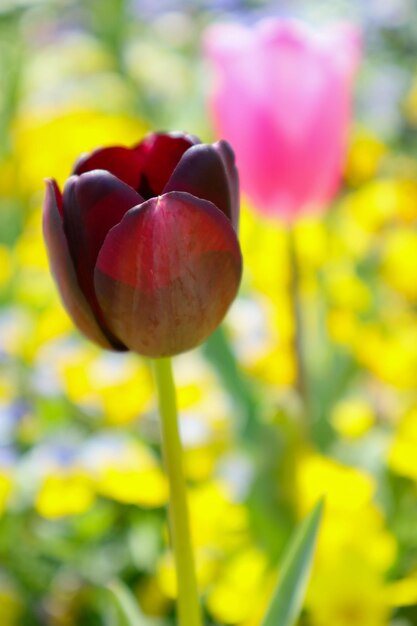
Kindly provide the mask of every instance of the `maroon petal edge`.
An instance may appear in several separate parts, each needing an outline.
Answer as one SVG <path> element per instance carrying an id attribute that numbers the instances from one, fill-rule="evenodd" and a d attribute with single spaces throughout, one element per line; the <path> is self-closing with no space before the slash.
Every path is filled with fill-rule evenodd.
<path id="1" fill-rule="evenodd" d="M 73 169 L 73 174 L 78 175 L 94 170 L 106 170 L 131 187 L 138 189 L 141 178 L 142 165 L 143 160 L 137 150 L 122 146 L 112 146 L 97 149 L 89 153 L 82 155 L 77 161 Z"/>
<path id="2" fill-rule="evenodd" d="M 210 201 L 222 211 L 230 220 L 236 229 L 238 225 L 239 211 L 239 187 L 237 170 L 235 166 L 233 152 L 228 144 L 222 141 L 215 144 L 200 144 L 192 147 L 184 153 L 168 182 L 163 193 L 174 191 L 187 192 L 197 197 Z"/>
<path id="3" fill-rule="evenodd" d="M 94 269 L 99 251 L 110 229 L 121 221 L 126 212 L 143 201 L 140 195 L 132 188 L 105 170 L 94 170 L 78 176 L 73 176 L 68 179 L 63 191 L 64 228 L 79 284 L 99 323 L 105 326 L 95 293 L 94 286 Z"/>
<path id="4" fill-rule="evenodd" d="M 198 138 L 190 134 L 179 132 L 167 132 L 165 133 L 151 133 L 144 138 L 135 148 L 142 161 L 142 174 L 140 182 L 137 188 L 140 194 L 147 199 L 160 195 L 183 154 L 190 148 L 200 142 Z"/>
<path id="5" fill-rule="evenodd" d="M 231 216 L 232 222 L 237 231 L 239 226 L 240 206 L 240 197 L 239 174 L 236 166 L 235 155 L 231 146 L 226 140 L 221 140 L 213 144 L 214 148 L 220 156 L 223 162 L 227 176 L 229 185 Z"/>
<path id="6" fill-rule="evenodd" d="M 62 195 L 54 179 L 46 179 L 46 191 L 43 208 L 43 230 L 51 272 L 57 285 L 65 308 L 79 330 L 90 339 L 104 348 L 117 350 L 119 347 L 111 343 L 98 324 L 79 286 L 64 231 L 62 219 Z"/>

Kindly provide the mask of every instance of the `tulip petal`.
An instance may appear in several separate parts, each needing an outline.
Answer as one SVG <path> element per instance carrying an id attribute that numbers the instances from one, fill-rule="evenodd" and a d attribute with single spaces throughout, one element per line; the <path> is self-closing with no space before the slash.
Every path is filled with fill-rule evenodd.
<path id="1" fill-rule="evenodd" d="M 353 79 L 355 73 L 358 68 L 361 58 L 363 45 L 362 34 L 358 26 L 351 23 L 343 22 L 336 25 L 327 33 L 322 42 L 323 54 L 331 55 L 332 62 L 337 70 L 345 77 Z"/>
<path id="2" fill-rule="evenodd" d="M 76 325 L 83 334 L 104 348 L 112 349 L 116 348 L 108 339 L 99 326 L 79 286 L 64 231 L 62 219 L 62 198 L 61 193 L 55 181 L 50 179 L 46 181 L 47 185 L 43 213 L 43 229 L 49 260 L 51 272 L 58 287 L 64 306 Z"/>
<path id="3" fill-rule="evenodd" d="M 222 159 L 226 172 L 228 178 L 230 199 L 231 220 L 237 231 L 239 223 L 240 205 L 240 194 L 239 175 L 235 160 L 235 155 L 229 143 L 223 139 L 213 144 L 213 145 L 218 152 Z"/>
<path id="4" fill-rule="evenodd" d="M 143 160 L 142 169 L 142 175 L 138 190 L 141 195 L 147 199 L 154 196 L 160 195 L 185 151 L 200 141 L 192 135 L 179 132 L 172 132 L 170 133 L 150 133 L 141 143 L 136 146 L 136 150 Z"/>
<path id="5" fill-rule="evenodd" d="M 109 327 L 131 349 L 146 356 L 157 357 L 172 355 L 191 349 L 206 339 L 220 323 L 237 292 L 241 277 L 242 261 L 239 245 L 233 227 L 223 213 L 211 203 L 183 192 L 169 192 L 130 210 L 119 224 L 110 231 L 100 251 L 95 272 L 95 287 L 99 303 Z"/>
<path id="6" fill-rule="evenodd" d="M 97 149 L 90 153 L 81 156 L 76 163 L 73 170 L 73 174 L 80 175 L 86 172 L 99 169 L 107 171 L 135 189 L 137 189 L 141 180 L 142 159 L 137 150 L 121 146 L 115 146 Z"/>
<path id="7" fill-rule="evenodd" d="M 239 204 L 238 176 L 234 161 L 234 154 L 228 143 L 224 141 L 220 141 L 213 145 L 203 144 L 193 146 L 185 152 L 164 189 L 164 193 L 175 191 L 187 192 L 197 197 L 210 201 L 222 211 L 231 221 L 236 229 L 238 224 Z"/>
<path id="8" fill-rule="evenodd" d="M 99 320 L 101 315 L 97 302 L 94 289 L 94 269 L 98 254 L 107 234 L 112 227 L 121 221 L 124 215 L 130 208 L 143 202 L 141 196 L 130 187 L 105 170 L 94 170 L 78 176 L 73 176 L 69 178 L 64 188 L 63 198 L 64 214 L 64 227 L 79 283 L 82 290 Z"/>
<path id="9" fill-rule="evenodd" d="M 295 20 L 269 19 L 260 21 L 254 28 L 247 28 L 231 24 L 211 26 L 205 38 L 205 51 L 215 73 L 215 81 L 209 104 L 217 132 L 231 143 L 235 152 L 242 188 L 255 207 L 265 214 L 276 215 L 289 222 L 299 214 L 323 207 L 334 197 L 340 183 L 351 112 L 353 70 L 357 65 L 360 54 L 360 39 L 357 29 L 347 26 L 316 31 Z"/>

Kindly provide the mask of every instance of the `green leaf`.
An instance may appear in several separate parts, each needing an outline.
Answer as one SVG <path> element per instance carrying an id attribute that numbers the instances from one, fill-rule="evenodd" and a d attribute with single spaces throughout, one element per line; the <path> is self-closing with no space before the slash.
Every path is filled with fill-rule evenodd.
<path id="1" fill-rule="evenodd" d="M 106 586 L 111 593 L 120 617 L 120 626 L 148 626 L 150 620 L 142 614 L 138 604 L 128 587 L 120 581 L 113 581 Z"/>
<path id="2" fill-rule="evenodd" d="M 281 569 L 278 584 L 262 626 L 293 626 L 302 608 L 305 593 L 311 569 L 317 537 L 323 509 L 323 500 L 321 500 L 309 516 L 301 525 L 297 531 L 285 555 Z"/>
<path id="3" fill-rule="evenodd" d="M 231 396 L 234 401 L 235 405 L 240 417 L 239 421 L 240 429 L 239 433 L 242 439 L 251 439 L 254 433 L 259 427 L 259 402 L 249 380 L 241 370 L 238 363 L 231 344 L 226 332 L 223 326 L 219 326 L 213 334 L 206 341 L 203 348 L 205 356 L 211 363 L 215 369 L 222 384 Z"/>

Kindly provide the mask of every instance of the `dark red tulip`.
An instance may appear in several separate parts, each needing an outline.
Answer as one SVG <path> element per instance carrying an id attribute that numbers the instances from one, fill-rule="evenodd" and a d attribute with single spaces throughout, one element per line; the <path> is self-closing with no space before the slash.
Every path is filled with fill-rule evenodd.
<path id="1" fill-rule="evenodd" d="M 211 145 L 201 144 L 197 138 L 183 133 L 154 133 L 132 148 L 118 146 L 98 149 L 79 158 L 61 194 L 55 180 L 48 180 L 44 206 L 44 233 L 51 268 L 65 306 L 78 328 L 88 337 L 103 347 L 115 350 L 132 350 L 150 357 L 170 356 L 193 348 L 209 336 L 220 323 L 237 292 L 241 277 L 242 261 L 236 233 L 239 210 L 238 176 L 231 148 L 224 140 Z"/>

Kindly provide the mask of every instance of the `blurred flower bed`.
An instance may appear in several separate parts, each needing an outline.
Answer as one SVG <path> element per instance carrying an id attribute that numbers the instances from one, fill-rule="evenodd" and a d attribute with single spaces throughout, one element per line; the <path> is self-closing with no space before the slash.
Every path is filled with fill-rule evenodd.
<path id="1" fill-rule="evenodd" d="M 296 522 L 325 494 L 326 510 L 312 580 L 300 624 L 307 626 L 411 626 L 417 623 L 417 152 L 416 33 L 412 23 L 412 3 L 398 1 L 356 9 L 364 30 L 365 56 L 357 85 L 357 99 L 342 192 L 325 216 L 303 218 L 296 224 L 295 241 L 301 264 L 301 293 L 312 412 L 309 437 L 299 435 L 300 406 L 292 389 L 295 373 L 291 308 L 288 296 L 288 252 L 284 228 L 257 215 L 244 198 L 240 230 L 245 269 L 242 289 L 222 328 L 202 347 L 176 359 L 175 365 L 199 582 L 209 623 L 257 625 L 276 578 L 277 562 Z M 1 625 L 118 625 L 105 585 L 118 578 L 134 590 L 148 626 L 173 623 L 175 580 L 165 518 L 167 487 L 160 460 L 158 421 L 149 363 L 139 357 L 102 352 L 81 338 L 63 310 L 49 274 L 41 230 L 43 178 L 54 175 L 62 185 L 78 155 L 99 145 L 136 143 L 150 128 L 184 129 L 212 141 L 205 102 L 210 83 L 200 50 L 201 33 L 209 23 L 226 16 L 246 20 L 287 11 L 289 3 L 214 3 L 162 3 L 95 0 L 89 2 L 31 1 L 0 6 L 0 48 L 4 69 L 0 78 L 0 619 Z M 321 2 L 297 4 L 298 15 L 322 20 Z M 357 3 L 342 4 L 338 18 L 352 17 Z"/>

